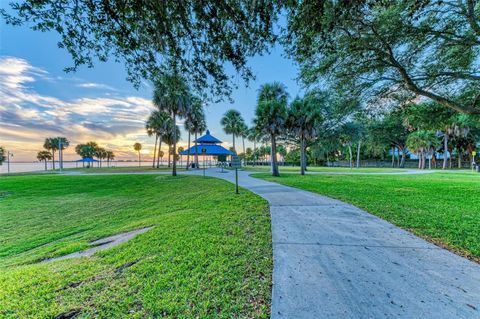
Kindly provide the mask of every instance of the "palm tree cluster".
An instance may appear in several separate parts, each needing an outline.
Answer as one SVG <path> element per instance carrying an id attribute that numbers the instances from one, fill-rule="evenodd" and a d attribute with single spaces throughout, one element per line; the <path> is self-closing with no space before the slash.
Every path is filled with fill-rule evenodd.
<path id="1" fill-rule="evenodd" d="M 50 155 L 52 162 L 53 166 L 52 167 L 54 171 L 55 169 L 55 154 L 59 149 L 63 150 L 67 148 L 69 146 L 69 142 L 67 138 L 63 137 L 52 137 L 50 138 L 46 138 L 43 146 L 46 151 L 50 153 Z M 46 166 L 46 160 L 51 160 L 49 159 L 41 159 L 43 160 L 38 159 L 41 161 L 45 161 L 45 168 Z M 46 156 L 46 152 L 44 155 Z"/>
<path id="2" fill-rule="evenodd" d="M 153 94 L 153 103 L 157 109 L 151 113 L 146 123 L 146 128 L 148 136 L 155 136 L 155 141 L 154 154 L 152 162 L 152 167 L 159 166 L 159 161 L 163 154 L 161 150 L 162 142 L 168 144 L 168 167 L 172 163 L 172 175 L 176 177 L 177 171 L 177 167 L 178 153 L 177 144 L 180 139 L 180 130 L 176 122 L 179 118 L 184 120 L 184 125 L 188 135 L 188 146 L 190 149 L 191 137 L 192 133 L 196 137 L 206 129 L 206 123 L 203 108 L 203 103 L 200 98 L 193 95 L 185 79 L 173 71 L 171 74 L 166 74 L 158 78 L 155 82 L 155 88 Z M 190 153 L 187 156 L 187 170 L 190 164 Z M 195 161 L 198 168 L 198 154 L 195 154 Z M 169 158 L 174 158 L 171 162 Z"/>
<path id="3" fill-rule="evenodd" d="M 285 85 L 276 82 L 263 85 L 259 92 L 253 128 L 249 130 L 248 139 L 253 142 L 253 149 L 248 154 L 248 159 L 254 163 L 260 158 L 265 157 L 266 146 L 257 149 L 257 143 L 265 143 L 268 139 L 270 146 L 270 161 L 272 168 L 272 175 L 278 176 L 277 155 L 282 155 L 288 162 L 300 164 L 300 174 L 305 174 L 307 162 L 330 164 L 335 161 L 346 160 L 350 167 L 360 167 L 360 158 L 382 160 L 391 154 L 393 166 L 404 167 L 408 153 L 416 154 L 419 159 L 418 168 L 425 168 L 428 159 L 428 167 L 436 166 L 436 157 L 441 153 L 443 157 L 443 168 L 452 167 L 451 157 L 457 157 L 458 167 L 462 167 L 462 161 L 467 160 L 473 164 L 473 153 L 480 145 L 480 119 L 474 116 L 458 113 L 433 102 L 412 103 L 393 106 L 387 113 L 361 108 L 358 100 L 341 94 L 337 92 L 314 90 L 306 92 L 303 97 L 297 97 L 289 103 Z M 278 140 L 287 147 L 280 152 L 278 148 Z"/>
<path id="4" fill-rule="evenodd" d="M 107 150 L 99 146 L 95 141 L 91 141 L 84 144 L 78 144 L 75 148 L 75 152 L 84 159 L 88 158 L 92 158 L 96 157 L 99 161 L 98 163 L 99 167 L 102 167 L 103 160 L 107 160 L 107 167 L 109 167 L 111 161 L 115 159 L 115 154 L 111 151 Z M 83 164 L 84 166 L 84 161 Z"/>
<path id="5" fill-rule="evenodd" d="M 191 108 L 190 112 L 186 115 L 184 125 L 185 129 L 188 133 L 188 143 L 187 148 L 190 149 L 191 145 L 191 135 L 194 134 L 195 146 L 194 162 L 197 169 L 199 167 L 198 160 L 197 141 L 198 135 L 203 133 L 207 128 L 205 114 L 203 108 L 202 101 L 198 98 L 194 97 L 192 100 Z M 188 171 L 190 164 L 190 152 L 187 155 L 187 161 L 186 168 Z"/>
<path id="6" fill-rule="evenodd" d="M 290 102 L 285 86 L 278 82 L 263 84 L 259 91 L 253 127 L 249 129 L 241 128 L 245 121 L 237 110 L 229 110 L 220 121 L 226 133 L 232 134 L 235 149 L 235 137 L 245 135 L 253 144 L 253 150 L 244 151 L 245 158 L 253 162 L 253 166 L 260 159 L 265 160 L 267 149 L 270 153 L 270 160 L 272 175 L 279 176 L 277 155 L 281 155 L 286 161 L 300 164 L 300 174 L 305 174 L 307 162 L 332 164 L 333 161 L 346 160 L 350 167 L 360 167 L 360 158 L 383 159 L 390 154 L 392 158 L 392 166 L 404 167 L 409 152 L 417 154 L 420 168 L 425 168 L 427 158 L 430 166 L 435 165 L 436 154 L 443 153 L 443 168 L 453 164 L 447 159 L 456 154 L 459 168 L 466 157 L 472 163 L 472 153 L 478 147 L 480 138 L 480 122 L 478 117 L 458 113 L 433 102 L 416 104 L 400 105 L 385 113 L 360 108 L 360 104 L 357 99 L 343 95 L 337 91 L 314 90 L 306 92 L 303 97 L 296 97 Z M 264 145 L 257 149 L 259 143 Z"/>

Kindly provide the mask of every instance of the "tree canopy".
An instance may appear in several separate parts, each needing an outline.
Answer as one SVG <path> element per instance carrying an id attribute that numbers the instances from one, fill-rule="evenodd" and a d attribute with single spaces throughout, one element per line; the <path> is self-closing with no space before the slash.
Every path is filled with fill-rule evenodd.
<path id="1" fill-rule="evenodd" d="M 98 61 L 106 61 L 110 59 L 125 62 L 129 80 L 138 87 L 142 79 L 153 80 L 163 75 L 169 70 L 175 70 L 183 75 L 196 91 L 203 92 L 207 89 L 215 96 L 220 97 L 230 94 L 233 84 L 225 68 L 229 65 L 247 81 L 253 78 L 253 73 L 247 65 L 247 57 L 259 53 L 266 52 L 275 39 L 273 28 L 279 9 L 273 1 L 253 1 L 241 2 L 211 1 L 207 2 L 198 0 L 186 1 L 167 0 L 163 1 L 151 0 L 81 0 L 77 1 L 37 0 L 13 0 L 9 11 L 3 9 L 1 12 L 7 23 L 15 25 L 27 24 L 35 30 L 46 31 L 55 31 L 61 36 L 58 46 L 67 50 L 73 59 L 73 65 L 65 69 L 72 71 L 83 65 L 91 67 Z"/>
<path id="2" fill-rule="evenodd" d="M 479 60 L 480 30 L 479 25 L 480 5 L 474 0 L 451 1 L 417 0 L 377 1 L 372 0 L 352 1 L 323 0 L 292 2 L 288 4 L 288 28 L 283 40 L 290 55 L 297 60 L 301 68 L 300 78 L 307 84 L 319 84 L 324 79 L 350 93 L 361 96 L 365 102 L 385 102 L 393 98 L 411 99 L 417 96 L 426 97 L 446 107 L 469 114 L 480 114 L 480 81 Z M 459 99 L 462 94 L 465 98 Z"/>

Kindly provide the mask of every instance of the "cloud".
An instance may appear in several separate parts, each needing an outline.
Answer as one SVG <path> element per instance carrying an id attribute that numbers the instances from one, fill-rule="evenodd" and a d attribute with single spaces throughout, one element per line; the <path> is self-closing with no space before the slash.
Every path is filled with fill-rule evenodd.
<path id="1" fill-rule="evenodd" d="M 50 79 L 48 72 L 42 69 L 29 64 L 26 60 L 14 57 L 0 57 L 0 143 L 18 146 L 20 142 L 30 147 L 31 151 L 22 153 L 24 159 L 32 160 L 37 152 L 42 148 L 44 137 L 62 135 L 70 139 L 72 145 L 90 140 L 94 140 L 103 145 L 108 143 L 112 149 L 126 156 L 134 154 L 131 145 L 137 140 L 144 143 L 150 142 L 145 135 L 144 122 L 153 108 L 150 100 L 136 96 L 122 96 L 117 93 L 105 96 L 101 90 L 115 90 L 103 84 L 91 83 L 83 83 L 83 87 L 99 89 L 99 96 L 70 99 L 63 99 L 39 92 L 34 88 L 36 84 Z M 69 151 L 72 157 L 76 158 L 71 147 Z M 72 85 L 71 91 L 80 85 Z"/>
<path id="2" fill-rule="evenodd" d="M 78 84 L 75 86 L 82 88 L 100 89 L 116 91 L 116 89 L 110 86 L 104 84 L 89 82 L 88 83 L 84 83 Z"/>

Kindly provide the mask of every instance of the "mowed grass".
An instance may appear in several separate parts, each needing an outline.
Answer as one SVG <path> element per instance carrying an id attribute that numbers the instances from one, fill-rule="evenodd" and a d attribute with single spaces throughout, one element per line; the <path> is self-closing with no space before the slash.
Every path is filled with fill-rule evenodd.
<path id="1" fill-rule="evenodd" d="M 397 172 L 401 172 L 407 169 L 383 168 L 359 168 L 337 167 L 308 166 L 307 168 L 307 172 L 344 173 L 353 173 L 351 174 L 360 173 L 376 173 Z M 241 168 L 248 171 L 265 172 L 270 172 L 272 167 L 268 166 L 260 165 L 253 166 L 249 165 Z M 279 171 L 286 173 L 300 173 L 300 166 L 279 166 Z"/>
<path id="2" fill-rule="evenodd" d="M 70 168 L 63 170 L 68 173 L 72 172 L 81 173 L 125 173 L 148 172 L 167 172 L 172 170 L 171 168 L 165 165 L 158 168 L 154 168 L 150 166 L 129 166 L 107 167 L 96 167 L 98 166 L 87 168 L 80 167 L 78 168 Z M 185 170 L 184 167 L 177 166 L 177 170 Z"/>
<path id="3" fill-rule="evenodd" d="M 269 317 L 272 261 L 270 219 L 267 204 L 264 200 L 245 190 L 236 196 L 232 184 L 220 180 L 192 176 L 136 175 L 99 176 L 36 176 L 1 177 L 0 184 L 0 318 L 53 318 L 61 314 L 78 314 L 78 318 L 263 318 Z M 46 258 L 62 255 L 87 248 L 91 240 L 146 226 L 155 226 L 151 230 L 115 247 L 98 252 L 94 256 L 46 263 L 36 263 Z"/>
<path id="4" fill-rule="evenodd" d="M 459 253 L 480 261 L 480 173 L 436 173 L 420 175 L 310 175 L 303 176 L 288 174 L 275 178 L 263 173 L 253 176 L 329 196 L 355 205 L 392 223 L 439 244 L 444 245 Z"/>

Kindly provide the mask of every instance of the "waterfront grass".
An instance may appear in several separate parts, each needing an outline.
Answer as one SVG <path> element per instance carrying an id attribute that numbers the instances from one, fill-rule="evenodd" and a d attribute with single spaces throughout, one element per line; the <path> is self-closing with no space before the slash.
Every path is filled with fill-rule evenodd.
<path id="1" fill-rule="evenodd" d="M 272 260 L 270 223 L 267 202 L 247 190 L 235 195 L 231 184 L 217 179 L 192 176 L 140 175 L 92 176 L 13 176 L 0 179 L 0 302 L 0 318 L 53 318 L 61 314 L 92 318 L 269 318 Z M 37 263 L 43 259 L 62 255 L 87 248 L 90 241 L 145 226 L 155 226 L 151 230 L 115 247 L 97 253 L 93 256 L 46 263 Z"/>

